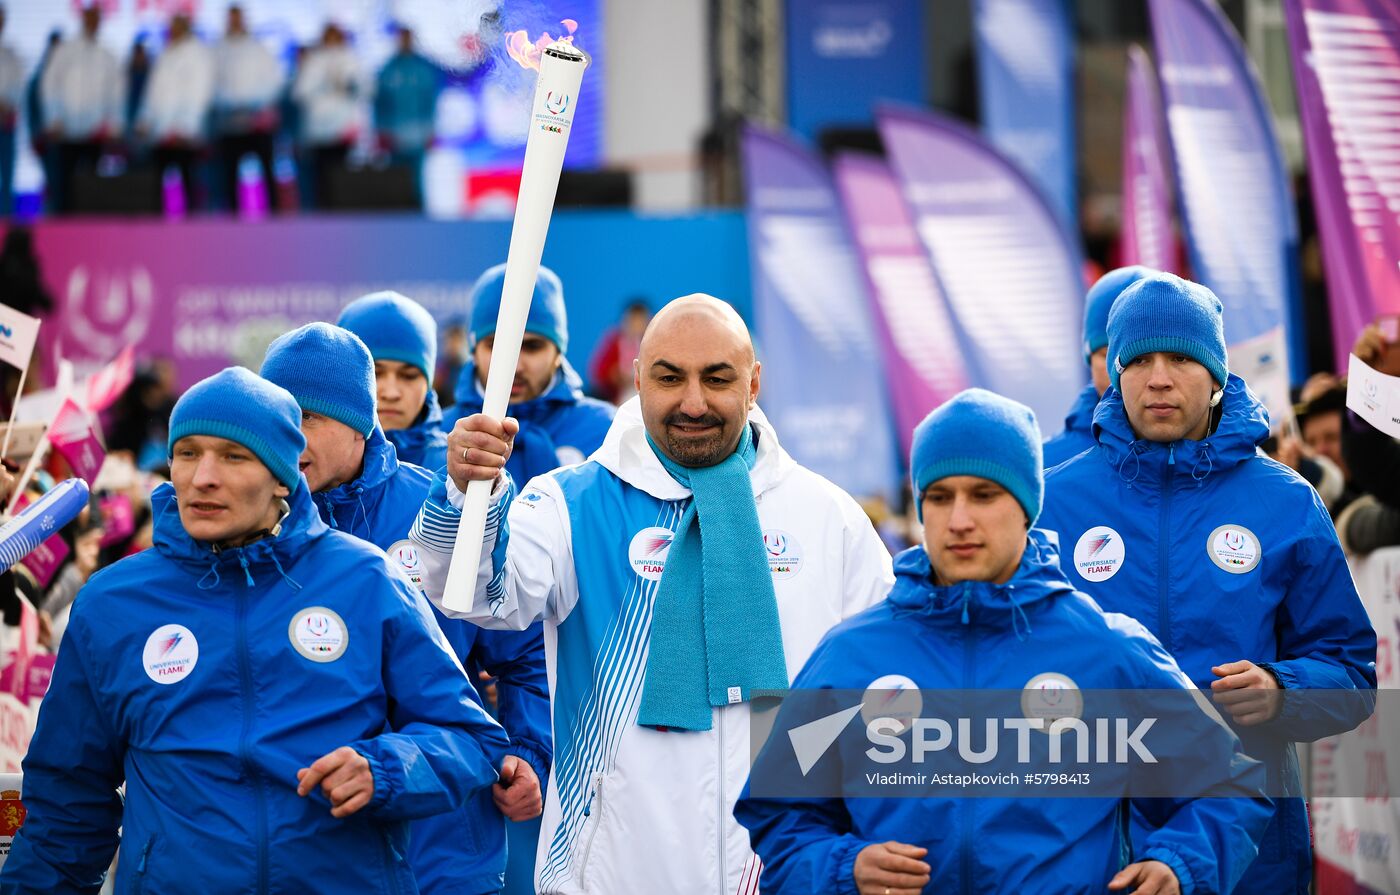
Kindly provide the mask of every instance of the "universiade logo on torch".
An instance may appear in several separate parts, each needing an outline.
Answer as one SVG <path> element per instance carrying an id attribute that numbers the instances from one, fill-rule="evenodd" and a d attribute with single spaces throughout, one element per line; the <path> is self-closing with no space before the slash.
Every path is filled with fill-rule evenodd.
<path id="1" fill-rule="evenodd" d="M 591 58 L 572 43 L 577 21 L 562 20 L 567 33 L 556 40 L 547 33 L 533 43 L 523 30 L 507 35 L 506 51 L 519 65 L 538 72 L 520 184 L 507 259 L 501 302 L 481 413 L 499 420 L 505 416 L 525 325 L 551 216 L 568 140 L 577 107 L 582 78 Z M 444 606 L 450 611 L 466 612 L 471 609 L 492 482 L 472 481 L 468 488 L 444 592 Z"/>

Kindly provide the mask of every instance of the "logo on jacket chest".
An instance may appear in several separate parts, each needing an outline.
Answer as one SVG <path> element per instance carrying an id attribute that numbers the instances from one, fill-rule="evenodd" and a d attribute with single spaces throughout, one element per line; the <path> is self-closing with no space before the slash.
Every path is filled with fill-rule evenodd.
<path id="1" fill-rule="evenodd" d="M 1046 672 L 1033 676 L 1023 687 L 1021 705 L 1024 717 L 1030 719 L 1044 719 L 1046 732 L 1054 721 L 1069 718 L 1083 718 L 1083 695 L 1077 684 L 1065 674 Z"/>
<path id="2" fill-rule="evenodd" d="M 1102 582 L 1112 578 L 1124 564 L 1126 556 L 1124 541 L 1119 533 L 1110 527 L 1101 525 L 1090 528 L 1081 535 L 1074 548 L 1073 561 L 1075 570 L 1085 581 Z"/>
<path id="3" fill-rule="evenodd" d="M 393 543 L 386 552 L 390 559 L 409 579 L 412 584 L 421 591 L 423 590 L 423 579 L 424 569 L 420 553 L 417 548 L 410 540 L 405 539 Z"/>
<path id="4" fill-rule="evenodd" d="M 631 540 L 628 550 L 629 563 L 636 574 L 646 580 L 659 581 L 664 571 L 667 556 L 674 539 L 674 533 L 669 529 L 661 527 L 648 527 L 637 532 Z"/>
<path id="5" fill-rule="evenodd" d="M 867 687 L 862 697 L 861 710 L 862 719 L 868 725 L 881 718 L 890 718 L 900 724 L 900 729 L 892 733 L 897 736 L 910 729 L 923 708 L 922 695 L 918 684 L 906 675 L 888 674 L 873 680 Z"/>
<path id="6" fill-rule="evenodd" d="M 289 639 L 298 653 L 312 661 L 323 663 L 335 661 L 344 654 L 348 646 L 348 629 L 341 617 L 332 610 L 324 607 L 309 607 L 298 612 L 294 615 L 289 626 Z"/>
<path id="7" fill-rule="evenodd" d="M 197 639 L 189 629 L 179 624 L 167 624 L 156 629 L 147 639 L 143 652 L 143 666 L 147 675 L 158 684 L 172 684 L 187 678 L 198 662 L 199 650 Z"/>
<path id="8" fill-rule="evenodd" d="M 787 532 L 775 529 L 764 530 L 762 537 L 765 553 L 774 580 L 788 579 L 796 576 L 801 569 L 803 562 L 802 550 L 796 539 Z"/>
<path id="9" fill-rule="evenodd" d="M 1250 530 L 1238 525 L 1225 525 L 1217 528 L 1211 533 L 1207 542 L 1207 552 L 1210 559 L 1221 569 L 1232 574 L 1244 574 L 1253 570 L 1258 564 L 1262 555 L 1261 543 L 1255 534 Z"/>

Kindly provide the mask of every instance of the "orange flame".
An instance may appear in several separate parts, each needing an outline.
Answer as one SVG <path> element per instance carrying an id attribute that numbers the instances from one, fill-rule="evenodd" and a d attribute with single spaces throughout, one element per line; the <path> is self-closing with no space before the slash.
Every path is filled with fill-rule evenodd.
<path id="1" fill-rule="evenodd" d="M 578 26 L 577 20 L 565 19 L 560 21 L 567 33 L 556 38 L 545 32 L 532 43 L 527 31 L 523 30 L 507 33 L 506 38 L 506 50 L 509 57 L 526 69 L 539 71 L 542 51 L 551 44 L 557 41 L 572 44 L 574 34 Z"/>

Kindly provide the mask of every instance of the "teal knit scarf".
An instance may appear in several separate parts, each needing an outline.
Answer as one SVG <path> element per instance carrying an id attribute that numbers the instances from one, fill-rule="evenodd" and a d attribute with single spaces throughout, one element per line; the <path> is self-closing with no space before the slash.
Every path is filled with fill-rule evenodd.
<path id="1" fill-rule="evenodd" d="M 757 456 L 751 428 L 746 424 L 735 452 L 714 467 L 686 468 L 667 457 L 648 436 L 651 448 L 673 479 L 692 490 L 692 498 L 682 517 L 668 554 L 654 604 L 647 665 L 638 723 L 645 726 L 697 730 L 711 729 L 711 708 L 749 700 L 752 689 L 784 689 L 789 686 L 773 581 L 764 548 L 749 472 Z"/>

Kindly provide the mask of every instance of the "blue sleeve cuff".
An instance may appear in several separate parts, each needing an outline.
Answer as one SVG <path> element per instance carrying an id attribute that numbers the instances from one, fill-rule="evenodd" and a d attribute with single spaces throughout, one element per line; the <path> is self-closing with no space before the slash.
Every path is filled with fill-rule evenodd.
<path id="1" fill-rule="evenodd" d="M 513 754 L 529 763 L 540 782 L 542 794 L 546 787 L 550 770 L 550 764 L 546 757 L 532 744 L 524 740 L 512 738 L 507 754 Z"/>
<path id="2" fill-rule="evenodd" d="M 392 796 L 390 780 L 381 761 L 373 754 L 360 746 L 356 745 L 351 747 L 367 760 L 373 779 L 373 791 L 371 799 L 366 808 L 373 813 L 390 804 Z"/>
<path id="3" fill-rule="evenodd" d="M 1165 848 L 1148 848 L 1141 858 L 1142 861 L 1158 861 L 1167 865 L 1175 875 L 1178 881 L 1182 895 L 1194 895 L 1198 890 L 1197 886 L 1187 864 L 1176 852 Z"/>
<path id="4" fill-rule="evenodd" d="M 835 848 L 832 855 L 832 865 L 837 875 L 833 881 L 834 886 L 830 891 L 843 895 L 859 895 L 859 887 L 854 878 L 854 864 L 861 851 L 872 843 L 846 836 L 844 841 Z"/>

